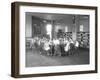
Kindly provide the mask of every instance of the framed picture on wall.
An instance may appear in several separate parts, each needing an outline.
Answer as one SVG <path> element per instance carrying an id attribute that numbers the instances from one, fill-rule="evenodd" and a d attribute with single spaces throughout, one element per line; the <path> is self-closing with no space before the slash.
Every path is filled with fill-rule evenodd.
<path id="1" fill-rule="evenodd" d="M 73 5 L 53 4 L 36 3 L 20 2 L 14 2 L 11 4 L 12 16 L 11 24 L 12 22 L 11 31 L 11 42 L 12 46 L 11 59 L 11 76 L 16 78 L 27 77 L 33 77 L 48 76 L 67 75 L 78 74 L 93 73 L 97 73 L 97 22 L 97 7 L 95 6 L 89 6 Z"/>

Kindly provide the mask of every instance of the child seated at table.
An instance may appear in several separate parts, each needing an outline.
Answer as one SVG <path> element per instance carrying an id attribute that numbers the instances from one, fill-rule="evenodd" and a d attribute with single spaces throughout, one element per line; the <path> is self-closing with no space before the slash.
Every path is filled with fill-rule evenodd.
<path id="1" fill-rule="evenodd" d="M 67 43 L 66 43 L 64 48 L 66 56 L 67 55 L 69 55 L 70 46 L 70 42 L 71 41 L 67 40 Z"/>
<path id="2" fill-rule="evenodd" d="M 79 43 L 76 39 L 75 44 L 75 52 L 77 52 L 78 54 Z"/>
<path id="3" fill-rule="evenodd" d="M 44 43 L 44 47 L 43 48 L 47 55 L 49 55 L 50 49 L 50 43 L 47 39 Z"/>

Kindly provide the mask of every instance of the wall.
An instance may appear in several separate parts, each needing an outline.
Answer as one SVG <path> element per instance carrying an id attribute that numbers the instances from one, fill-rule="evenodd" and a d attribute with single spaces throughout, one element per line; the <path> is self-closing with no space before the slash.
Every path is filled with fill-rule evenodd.
<path id="1" fill-rule="evenodd" d="M 82 5 L 94 6 L 98 6 L 99 11 L 98 12 L 98 22 L 100 22 L 100 0 L 1 0 L 0 5 L 0 11 L 1 9 L 0 16 L 0 39 L 1 37 L 0 42 L 0 65 L 1 63 L 0 68 L 0 80 L 100 80 L 100 54 L 98 54 L 98 69 L 99 69 L 97 74 L 88 74 L 72 75 L 56 76 L 49 77 L 45 77 L 31 78 L 25 78 L 17 79 L 10 77 L 11 63 L 11 59 L 10 61 L 11 57 L 11 2 L 14 1 L 22 1 L 33 2 L 48 3 L 64 4 Z M 98 35 L 98 47 L 100 47 L 100 33 L 98 33 L 99 37 Z M 98 27 L 98 32 L 100 32 L 100 27 Z M 99 48 L 98 53 L 100 53 L 100 49 Z M 100 23 L 98 23 L 98 26 L 100 26 Z"/>
<path id="2" fill-rule="evenodd" d="M 68 17 L 67 19 L 63 19 L 58 21 L 56 21 L 55 25 L 56 29 L 55 30 L 57 33 L 58 29 L 62 29 L 63 32 L 67 32 L 65 31 L 65 27 L 68 27 L 68 32 L 72 32 L 72 26 L 73 28 L 72 21 L 72 17 Z M 60 24 L 57 24 L 58 23 Z M 56 28 L 56 26 L 57 26 L 57 27 Z"/>
<path id="3" fill-rule="evenodd" d="M 77 38 L 77 32 L 80 32 L 80 25 L 81 25 L 85 26 L 83 28 L 83 32 L 89 32 L 89 21 L 87 17 L 87 19 L 83 19 L 81 15 L 81 18 L 79 18 L 79 14 L 77 17 L 76 15 L 76 22 L 75 20 L 76 24 L 73 24 L 73 16 L 68 16 L 67 18 L 56 20 L 54 20 L 52 26 L 53 24 L 53 30 L 54 28 L 53 35 L 55 38 L 57 35 L 58 30 L 61 29 L 63 33 L 64 32 L 74 32 L 72 33 L 73 35 L 72 34 L 73 40 L 76 40 Z M 40 34 L 43 34 L 41 35 L 46 34 L 46 28 L 45 28 L 47 24 L 48 21 L 44 19 L 42 18 L 37 17 L 33 16 L 32 18 L 32 15 L 28 13 L 26 13 L 26 25 L 25 23 L 26 27 L 26 37 L 30 37 L 37 36 L 34 32 L 39 32 L 40 30 Z M 43 21 L 44 20 L 47 22 L 45 24 Z M 67 31 L 66 29 L 67 27 Z M 37 28 L 39 29 L 36 29 Z"/>
<path id="4" fill-rule="evenodd" d="M 26 22 L 25 26 L 26 24 L 25 28 L 26 32 L 25 31 L 26 37 L 32 37 L 32 16 L 26 13 Z"/>
<path id="5" fill-rule="evenodd" d="M 83 29 L 84 32 L 89 32 L 89 28 L 90 30 L 89 25 L 89 20 L 83 19 L 79 21 L 80 24 L 78 25 L 83 25 L 84 26 Z"/>
<path id="6" fill-rule="evenodd" d="M 46 27 L 48 23 L 49 25 L 50 21 L 51 20 L 47 20 L 39 17 L 34 16 L 28 13 L 27 12 L 26 18 L 26 22 L 25 26 L 26 28 L 26 37 L 30 37 L 39 36 L 41 35 L 42 36 L 47 34 Z M 43 21 L 45 20 L 46 22 Z"/>
<path id="7" fill-rule="evenodd" d="M 34 17 L 32 19 L 32 15 L 31 15 L 28 13 L 26 13 L 26 25 L 25 23 L 26 27 L 26 37 L 32 37 L 32 33 L 34 34 L 34 30 L 33 28 L 33 32 L 32 29 L 32 25 L 33 27 L 36 26 L 34 24 L 36 24 L 37 26 L 35 27 L 39 27 L 38 26 L 41 28 L 41 34 L 45 34 L 46 32 L 46 28 L 45 28 L 47 24 L 48 23 L 43 23 L 43 19 L 42 18 Z M 67 32 L 72 32 L 73 23 L 72 22 L 72 16 L 68 17 L 67 19 L 57 20 L 59 21 L 54 21 L 54 24 L 53 24 L 55 28 L 54 31 L 55 29 L 54 33 L 55 37 L 59 29 L 62 29 L 63 32 L 66 32 L 66 28 L 65 30 L 66 26 L 68 28 Z M 40 21 L 40 25 L 39 24 Z M 31 23 L 35 23 L 33 24 Z M 58 23 L 59 23 L 59 24 L 58 25 Z M 34 36 L 35 36 L 36 35 L 34 35 Z"/>
<path id="8" fill-rule="evenodd" d="M 61 32 L 72 32 L 72 26 L 73 28 L 72 21 L 72 16 L 70 17 L 70 16 L 64 19 L 57 20 L 54 22 L 54 26 L 55 30 L 54 32 L 53 30 L 54 34 L 53 33 L 54 37 L 57 37 L 57 34 L 59 29 L 63 31 Z M 67 26 L 67 31 L 66 29 Z"/>

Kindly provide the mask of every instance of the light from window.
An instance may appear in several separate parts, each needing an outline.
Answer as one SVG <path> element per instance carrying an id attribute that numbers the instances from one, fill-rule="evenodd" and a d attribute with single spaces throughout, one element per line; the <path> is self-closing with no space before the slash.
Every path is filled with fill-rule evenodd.
<path id="1" fill-rule="evenodd" d="M 48 35 L 50 35 L 50 40 L 52 36 L 52 34 L 51 36 L 52 32 L 52 25 L 51 24 L 47 24 L 46 29 Z"/>
<path id="2" fill-rule="evenodd" d="M 65 32 L 68 32 L 68 26 L 65 27 Z"/>
<path id="3" fill-rule="evenodd" d="M 83 31 L 84 26 L 82 25 L 81 24 L 79 30 L 80 28 L 80 32 L 84 32 Z"/>

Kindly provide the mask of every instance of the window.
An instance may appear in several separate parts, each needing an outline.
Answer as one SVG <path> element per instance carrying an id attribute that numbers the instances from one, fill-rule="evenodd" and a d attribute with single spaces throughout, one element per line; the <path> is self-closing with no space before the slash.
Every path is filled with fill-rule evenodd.
<path id="1" fill-rule="evenodd" d="M 48 35 L 50 36 L 50 40 L 52 36 L 52 35 L 51 31 L 52 33 L 52 25 L 51 24 L 47 24 L 46 28 L 47 34 Z"/>
<path id="2" fill-rule="evenodd" d="M 85 26 L 81 25 L 80 26 L 79 31 L 82 32 L 83 32 L 83 27 Z"/>

